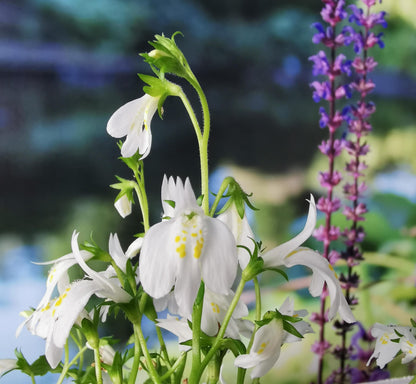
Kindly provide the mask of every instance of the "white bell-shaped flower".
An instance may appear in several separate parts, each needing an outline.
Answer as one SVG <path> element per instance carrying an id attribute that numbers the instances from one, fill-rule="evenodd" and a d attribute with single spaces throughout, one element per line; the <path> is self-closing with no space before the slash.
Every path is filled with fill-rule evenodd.
<path id="1" fill-rule="evenodd" d="M 118 138 L 127 137 L 121 148 L 121 153 L 123 157 L 132 157 L 138 150 L 143 160 L 149 153 L 151 148 L 152 138 L 150 123 L 158 107 L 159 97 L 154 97 L 147 94 L 137 99 L 130 101 L 118 109 L 110 118 L 107 124 L 107 132 L 113 137 Z"/>
<path id="2" fill-rule="evenodd" d="M 144 289 L 151 297 L 158 299 L 167 295 L 174 286 L 174 296 L 182 314 L 186 316 L 190 315 L 202 279 L 207 287 L 215 293 L 227 294 L 235 278 L 237 270 L 237 250 L 234 238 L 227 226 L 218 219 L 206 216 L 197 202 L 189 180 L 186 178 L 184 185 L 179 177 L 175 183 L 172 177 L 168 182 L 165 176 L 162 186 L 162 197 L 165 213 L 169 213 L 170 220 L 165 220 L 153 226 L 146 232 L 141 250 L 139 270 L 140 274 L 140 280 Z M 168 203 L 174 202 L 174 206 L 167 207 Z"/>

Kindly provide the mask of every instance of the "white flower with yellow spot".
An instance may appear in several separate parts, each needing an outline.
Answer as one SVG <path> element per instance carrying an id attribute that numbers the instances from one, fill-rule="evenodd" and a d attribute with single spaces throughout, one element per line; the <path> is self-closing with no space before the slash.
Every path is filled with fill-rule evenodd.
<path id="1" fill-rule="evenodd" d="M 197 202 L 188 178 L 183 185 L 179 177 L 175 183 L 172 177 L 168 181 L 165 176 L 162 186 L 162 200 L 165 216 L 169 216 L 170 220 L 165 220 L 153 226 L 146 232 L 143 242 L 140 259 L 140 280 L 144 289 L 151 297 L 158 299 L 167 295 L 174 286 L 175 299 L 183 316 L 190 315 L 202 278 L 207 288 L 216 293 L 226 294 L 234 281 L 237 270 L 237 250 L 234 238 L 227 226 L 217 219 L 206 216 Z M 167 202 L 174 202 L 174 207 L 170 206 Z"/>
<path id="2" fill-rule="evenodd" d="M 284 343 L 289 343 L 302 340 L 302 339 L 284 330 L 282 319 L 274 317 L 269 323 L 260 327 L 255 333 L 252 347 L 249 354 L 241 355 L 236 358 L 234 364 L 239 367 L 247 369 L 254 368 L 251 374 L 252 379 L 260 377 L 266 374 L 274 365 L 277 361 L 280 355 L 281 347 Z M 294 311 L 294 300 L 287 298 L 279 309 L 280 314 L 295 317 L 303 317 L 307 315 L 307 310 Z M 291 324 L 302 335 L 313 332 L 311 325 L 302 320 Z"/>
<path id="3" fill-rule="evenodd" d="M 267 373 L 272 368 L 279 358 L 282 344 L 284 340 L 285 332 L 283 328 L 283 324 L 282 319 L 274 318 L 268 323 L 259 328 L 255 334 L 253 344 L 249 354 L 240 355 L 235 360 L 234 365 L 246 369 L 253 368 L 251 375 L 252 379 L 261 377 Z"/>
<path id="4" fill-rule="evenodd" d="M 118 138 L 127 137 L 121 148 L 121 153 L 123 157 L 132 157 L 138 150 L 143 160 L 149 154 L 151 147 L 152 137 L 150 124 L 153 116 L 158 107 L 159 97 L 154 97 L 146 94 L 143 96 L 127 103 L 118 109 L 110 118 L 107 124 L 107 132 L 113 137 Z"/>
<path id="5" fill-rule="evenodd" d="M 87 265 L 79 248 L 77 240 L 79 234 L 74 231 L 71 243 L 73 251 L 71 255 L 86 274 L 85 278 L 66 285 L 58 284 L 59 297 L 48 301 L 44 303 L 46 294 L 38 307 L 22 325 L 26 326 L 31 333 L 46 339 L 45 355 L 49 364 L 54 368 L 59 364 L 67 338 L 74 324 L 87 315 L 84 308 L 92 295 L 116 302 L 127 302 L 131 300 L 131 296 L 122 288 L 113 267 L 109 266 L 106 271 L 96 272 Z M 116 235 L 111 235 L 109 242 L 110 253 L 120 268 L 125 270 L 125 262 L 127 258 L 122 252 Z M 67 261 L 71 257 L 67 257 L 63 260 Z M 64 262 L 61 258 L 60 263 Z M 21 330 L 20 326 L 17 333 Z"/>
<path id="6" fill-rule="evenodd" d="M 311 284 L 309 290 L 312 296 L 319 296 L 322 292 L 326 282 L 330 299 L 330 306 L 328 316 L 331 320 L 338 311 L 342 319 L 347 322 L 351 323 L 356 321 L 342 291 L 338 278 L 333 268 L 327 260 L 320 254 L 308 248 L 300 248 L 299 246 L 311 236 L 316 224 L 316 209 L 313 197 L 311 195 L 308 217 L 304 229 L 296 236 L 290 240 L 261 255 L 264 261 L 264 268 L 276 268 L 284 266 L 289 268 L 296 265 L 302 265 L 312 269 L 313 274 Z"/>
<path id="7" fill-rule="evenodd" d="M 387 326 L 379 323 L 375 323 L 371 330 L 371 334 L 376 338 L 376 343 L 374 351 L 367 363 L 368 366 L 373 358 L 375 358 L 377 364 L 381 369 L 395 357 L 400 350 L 405 354 L 402 360 L 403 364 L 408 363 L 416 357 L 416 341 L 412 333 L 412 328 L 400 326 Z"/>
<path id="8" fill-rule="evenodd" d="M 223 322 L 226 314 L 235 295 L 233 291 L 230 289 L 227 295 L 217 294 L 208 289 L 205 290 L 201 324 L 201 328 L 208 336 L 214 336 L 218 333 L 219 329 Z M 229 337 L 235 339 L 240 339 L 241 334 L 249 339 L 254 328 L 254 324 L 248 320 L 244 320 L 241 318 L 248 316 L 249 312 L 247 306 L 240 300 L 234 310 L 225 332 L 225 337 Z"/>

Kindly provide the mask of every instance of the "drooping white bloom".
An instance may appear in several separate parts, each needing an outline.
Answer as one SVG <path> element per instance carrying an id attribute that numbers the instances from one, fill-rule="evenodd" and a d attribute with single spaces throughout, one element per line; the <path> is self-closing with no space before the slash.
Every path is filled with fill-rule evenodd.
<path id="1" fill-rule="evenodd" d="M 252 379 L 260 377 L 266 374 L 274 365 L 277 361 L 280 355 L 281 348 L 284 338 L 285 333 L 283 329 L 283 323 L 281 319 L 274 318 L 267 324 L 259 328 L 255 334 L 253 344 L 249 354 L 240 355 L 235 360 L 234 365 L 245 369 L 252 368 L 251 377 Z"/>
<path id="2" fill-rule="evenodd" d="M 113 137 L 118 138 L 127 137 L 121 148 L 121 153 L 123 157 L 132 157 L 138 150 L 141 156 L 141 160 L 149 154 L 151 148 L 152 136 L 150 126 L 151 120 L 158 107 L 159 97 L 153 97 L 146 94 L 143 96 L 127 103 L 118 109 L 110 118 L 107 124 L 107 132 Z"/>
<path id="3" fill-rule="evenodd" d="M 216 293 L 227 294 L 235 278 L 237 270 L 237 253 L 234 237 L 226 225 L 217 219 L 206 216 L 197 202 L 188 178 L 183 185 L 179 177 L 175 182 L 171 177 L 168 182 L 165 176 L 162 186 L 162 198 L 165 214 L 169 213 L 170 220 L 165 220 L 153 226 L 146 232 L 143 242 L 140 259 L 140 280 L 145 291 L 151 296 L 156 299 L 166 296 L 174 285 L 174 295 L 181 312 L 185 316 L 190 315 L 202 278 L 207 288 Z M 165 202 L 174 202 L 174 208 Z"/>
<path id="4" fill-rule="evenodd" d="M 237 246 L 238 244 L 247 248 L 253 252 L 254 248 L 254 244 L 253 241 L 255 237 L 251 228 L 248 221 L 246 214 L 241 218 L 236 208 L 235 204 L 231 204 L 229 208 L 223 213 L 217 216 L 217 218 L 226 224 L 233 234 L 235 238 Z M 240 266 L 243 270 L 247 266 L 250 256 L 247 250 L 243 248 L 239 247 L 237 253 L 238 251 L 238 258 Z"/>
<path id="5" fill-rule="evenodd" d="M 237 367 L 246 368 L 254 368 L 250 375 L 252 379 L 263 376 L 273 367 L 279 358 L 281 348 L 284 343 L 290 343 L 302 340 L 298 337 L 288 332 L 283 329 L 283 323 L 282 319 L 274 318 L 267 324 L 259 328 L 254 336 L 253 345 L 249 353 L 244 355 L 237 356 L 234 363 Z M 309 313 L 305 310 L 295 311 L 293 300 L 287 298 L 279 309 L 280 314 L 294 317 L 305 316 Z M 312 327 L 306 322 L 302 320 L 292 324 L 301 335 L 308 333 L 313 333 Z"/>
<path id="6" fill-rule="evenodd" d="M 121 217 L 124 218 L 131 214 L 132 210 L 132 203 L 126 194 L 125 194 L 115 201 L 114 205 Z"/>
<path id="7" fill-rule="evenodd" d="M 292 239 L 284 243 L 265 253 L 261 257 L 263 258 L 265 267 L 279 267 L 283 266 L 290 267 L 297 265 L 302 265 L 312 269 L 313 274 L 311 284 L 309 290 L 312 296 L 319 296 L 322 292 L 325 283 L 327 284 L 331 305 L 328 315 L 331 320 L 338 310 L 342 319 L 349 323 L 356 321 L 346 301 L 336 274 L 333 268 L 325 258 L 318 253 L 307 248 L 297 248 L 311 236 L 316 224 L 316 209 L 313 197 L 311 195 L 308 217 L 304 229 L 296 236 Z"/>
<path id="8" fill-rule="evenodd" d="M 403 364 L 408 363 L 416 357 L 416 341 L 413 335 L 410 327 L 394 326 L 388 326 L 378 323 L 377 323 L 372 327 L 371 332 L 372 336 L 376 337 L 376 343 L 374 351 L 367 363 L 368 366 L 372 359 L 376 357 L 376 363 L 381 369 L 395 357 L 400 350 L 405 354 L 402 360 Z"/>
<path id="9" fill-rule="evenodd" d="M 71 243 L 73 252 L 70 257 L 58 259 L 60 264 L 74 258 L 76 263 L 82 268 L 86 275 L 84 279 L 69 283 L 65 287 L 62 283 L 58 284 L 59 297 L 48 301 L 44 303 L 46 294 L 40 304 L 28 319 L 23 323 L 31 333 L 46 339 L 45 355 L 49 364 L 54 368 L 59 364 L 65 344 L 71 329 L 76 322 L 87 316 L 84 308 L 92 295 L 116 302 L 127 302 L 131 300 L 130 295 L 122 289 L 114 269 L 110 266 L 104 272 L 96 272 L 87 265 L 79 248 L 77 240 L 79 234 L 74 231 Z M 110 251 L 116 263 L 121 269 L 125 268 L 117 236 L 110 236 L 109 245 Z M 20 333 L 20 327 L 16 333 Z"/>

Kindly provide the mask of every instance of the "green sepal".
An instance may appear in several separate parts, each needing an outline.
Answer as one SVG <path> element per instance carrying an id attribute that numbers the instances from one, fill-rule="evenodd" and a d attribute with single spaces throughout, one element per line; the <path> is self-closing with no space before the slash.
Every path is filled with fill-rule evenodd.
<path id="1" fill-rule="evenodd" d="M 394 330 L 395 333 L 398 337 L 399 335 L 399 338 L 403 337 L 404 335 L 399 332 L 395 329 Z"/>
<path id="2" fill-rule="evenodd" d="M 247 247 L 240 245 L 237 247 L 245 249 L 249 253 L 250 257 L 249 262 L 246 267 L 242 272 L 242 278 L 246 281 L 251 280 L 259 274 L 264 271 L 264 261 L 259 255 L 262 243 L 261 242 L 257 242 L 253 239 L 251 239 L 254 244 L 254 248 L 253 252 Z"/>
<path id="3" fill-rule="evenodd" d="M 139 78 L 148 85 L 143 86 L 143 91 L 153 97 L 159 97 L 158 106 L 158 113 L 160 118 L 163 119 L 163 105 L 165 101 L 168 96 L 179 96 L 182 90 L 180 86 L 164 78 L 160 78 L 148 75 L 142 74 L 138 74 Z"/>
<path id="4" fill-rule="evenodd" d="M 221 198 L 229 198 L 224 205 L 217 214 L 220 214 L 224 212 L 233 204 L 235 205 L 237 211 L 240 218 L 243 219 L 244 217 L 246 205 L 253 210 L 259 210 L 250 202 L 249 198 L 253 194 L 248 194 L 244 191 L 236 180 L 232 177 L 228 177 L 222 182 L 228 184 L 226 191 Z"/>
<path id="5" fill-rule="evenodd" d="M 93 349 L 97 349 L 99 346 L 99 342 L 98 329 L 97 329 L 99 317 L 97 309 L 95 309 L 94 312 L 94 318 L 92 321 L 86 318 L 84 318 L 81 322 L 81 329 L 89 344 Z"/>
<path id="6" fill-rule="evenodd" d="M 80 250 L 85 250 L 93 254 L 93 258 L 94 260 L 98 260 L 106 262 L 111 262 L 112 259 L 109 253 L 100 248 L 97 244 L 93 239 L 91 235 L 89 241 L 85 241 L 79 245 Z"/>
<path id="7" fill-rule="evenodd" d="M 142 164 L 142 161 L 140 160 L 141 156 L 139 152 L 137 151 L 133 156 L 129 157 L 119 157 L 134 173 L 138 171 L 138 170 Z M 120 150 L 123 144 L 123 143 L 120 139 L 117 143 L 117 144 Z"/>
<path id="8" fill-rule="evenodd" d="M 400 342 L 400 338 L 396 338 L 398 339 L 390 339 L 391 342 L 395 343 L 399 343 Z"/>
<path id="9" fill-rule="evenodd" d="M 137 184 L 135 181 L 131 180 L 124 179 L 116 175 L 115 177 L 116 177 L 119 182 L 120 183 L 111 184 L 110 187 L 114 189 L 120 190 L 119 194 L 115 197 L 115 202 L 125 195 L 128 199 L 130 202 L 134 204 L 134 196 L 133 192 Z"/>
<path id="10" fill-rule="evenodd" d="M 411 318 L 410 321 L 413 327 L 416 328 L 416 321 Z"/>
<path id="11" fill-rule="evenodd" d="M 119 351 L 116 351 L 114 357 L 112 365 L 108 365 L 104 363 L 102 363 L 102 367 L 107 370 L 108 373 L 110 377 L 113 384 L 122 384 L 123 382 L 123 359 Z"/>
<path id="12" fill-rule="evenodd" d="M 171 38 L 168 38 L 163 35 L 155 35 L 155 40 L 148 43 L 155 49 L 150 52 L 140 54 L 144 59 L 152 68 L 156 72 L 155 68 L 157 68 L 159 72 L 158 76 L 163 78 L 165 73 L 170 73 L 180 77 L 189 79 L 194 77 L 189 65 L 184 55 L 175 42 L 175 36 L 182 33 L 178 31 L 173 34 Z"/>
<path id="13" fill-rule="evenodd" d="M 262 320 L 256 321 L 255 322 L 259 327 L 263 326 L 269 323 L 274 319 L 282 321 L 283 329 L 287 332 L 297 337 L 302 339 L 303 335 L 290 323 L 295 323 L 303 320 L 299 317 L 295 317 L 281 314 L 276 308 L 274 311 L 269 311 L 265 313 Z"/>
<path id="14" fill-rule="evenodd" d="M 301 339 L 304 338 L 302 334 L 290 323 L 292 322 L 286 321 L 284 318 L 283 320 L 283 329 L 287 332 Z"/>
<path id="15" fill-rule="evenodd" d="M 235 356 L 246 354 L 246 348 L 244 344 L 239 340 L 228 338 L 226 338 L 221 341 L 221 345 L 220 349 L 230 350 L 234 355 Z"/>

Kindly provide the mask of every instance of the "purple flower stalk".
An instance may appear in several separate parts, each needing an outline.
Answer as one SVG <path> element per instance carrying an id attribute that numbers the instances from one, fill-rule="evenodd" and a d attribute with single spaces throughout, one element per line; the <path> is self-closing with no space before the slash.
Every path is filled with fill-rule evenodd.
<path id="1" fill-rule="evenodd" d="M 358 25 L 360 31 L 356 31 L 351 27 L 344 28 L 354 45 L 354 50 L 358 56 L 351 62 L 356 76 L 350 88 L 359 94 L 359 99 L 356 105 L 351 106 L 350 115 L 346 118 L 349 136 L 344 145 L 345 149 L 350 156 L 345 168 L 346 173 L 350 175 L 350 181 L 344 184 L 344 192 L 351 205 L 345 206 L 343 212 L 347 220 L 351 221 L 351 226 L 342 232 L 346 248 L 341 254 L 341 258 L 346 261 L 348 267 L 347 274 L 340 274 L 340 281 L 345 291 L 345 297 L 350 306 L 358 305 L 358 299 L 352 294 L 352 290 L 357 288 L 360 282 L 359 275 L 352 269 L 364 259 L 359 244 L 364 240 L 365 232 L 360 222 L 364 221 L 367 210 L 366 204 L 361 201 L 363 193 L 367 188 L 363 179 L 367 165 L 363 159 L 369 151 L 369 145 L 362 139 L 373 130 L 369 120 L 376 109 L 374 104 L 367 100 L 367 96 L 374 89 L 375 85 L 367 75 L 378 65 L 373 58 L 368 56 L 368 50 L 377 44 L 381 47 L 385 47 L 380 34 L 376 35 L 369 30 L 378 25 L 386 27 L 385 12 L 371 13 L 371 7 L 375 4 L 375 0 L 362 0 L 365 10 L 359 8 L 355 5 L 350 5 L 351 14 L 349 21 Z M 354 382 L 367 373 L 346 365 L 347 359 L 354 359 L 352 354 L 354 337 L 351 341 L 351 345 L 347 346 L 347 333 L 352 330 L 352 326 L 344 322 L 336 322 L 335 326 L 342 339 L 342 345 L 335 348 L 335 355 L 340 359 L 340 368 L 332 373 L 331 380 L 335 383 Z"/>
<path id="2" fill-rule="evenodd" d="M 319 180 L 322 187 L 326 189 L 326 195 L 318 199 L 317 208 L 325 214 L 325 224 L 316 229 L 314 237 L 323 243 L 323 255 L 331 264 L 340 258 L 339 253 L 331 249 L 331 243 L 341 237 L 341 232 L 339 228 L 331 224 L 331 215 L 340 209 L 341 201 L 333 196 L 334 188 L 339 185 L 342 179 L 341 173 L 335 169 L 335 158 L 339 156 L 344 146 L 344 140 L 336 137 L 337 132 L 347 117 L 347 110 L 341 111 L 336 110 L 336 102 L 340 99 L 351 97 L 351 88 L 342 81 L 343 76 L 351 74 L 353 63 L 342 54 L 337 53 L 337 49 L 352 42 L 352 36 L 349 29 L 344 28 L 340 29 L 339 24 L 348 17 L 345 7 L 345 0 L 323 0 L 324 5 L 321 14 L 323 21 L 327 24 L 326 29 L 320 22 L 312 25 L 317 31 L 312 40 L 315 44 L 322 43 L 326 48 L 326 52 L 321 50 L 315 55 L 309 58 L 313 63 L 313 75 L 327 78 L 323 81 L 314 81 L 310 84 L 313 89 L 313 98 L 314 102 L 326 101 L 327 106 L 319 109 L 321 117 L 319 123 L 320 127 L 328 129 L 329 138 L 323 141 L 319 147 L 320 151 L 328 158 L 328 169 L 319 173 Z M 318 384 L 322 384 L 323 380 L 322 374 L 323 370 L 324 356 L 330 347 L 330 343 L 325 338 L 325 325 L 328 321 L 325 306 L 325 290 L 321 297 L 321 312 L 313 314 L 311 319 L 319 325 L 320 329 L 319 341 L 315 343 L 311 350 L 319 356 Z"/>

